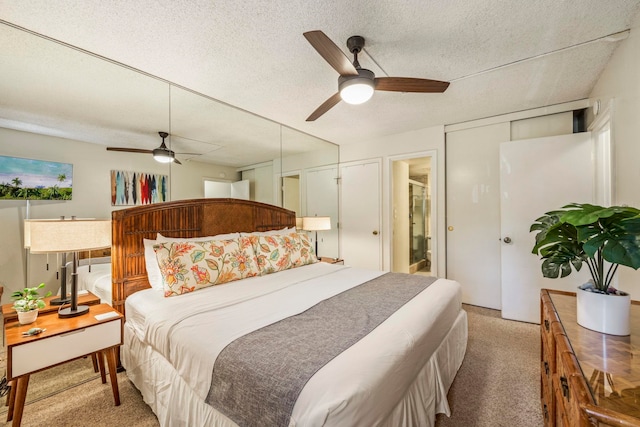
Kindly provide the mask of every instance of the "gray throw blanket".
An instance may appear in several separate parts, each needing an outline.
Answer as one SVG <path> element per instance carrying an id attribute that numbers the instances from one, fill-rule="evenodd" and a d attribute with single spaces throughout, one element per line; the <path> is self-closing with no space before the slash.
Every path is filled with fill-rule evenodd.
<path id="1" fill-rule="evenodd" d="M 387 273 L 323 301 L 303 312 L 257 330 L 235 340 L 224 349 L 215 361 L 211 385 L 206 402 L 241 426 L 287 426 L 294 406 L 300 392 L 311 377 L 328 362 L 372 331 L 392 314 L 435 281 L 435 278 L 395 273 Z"/>

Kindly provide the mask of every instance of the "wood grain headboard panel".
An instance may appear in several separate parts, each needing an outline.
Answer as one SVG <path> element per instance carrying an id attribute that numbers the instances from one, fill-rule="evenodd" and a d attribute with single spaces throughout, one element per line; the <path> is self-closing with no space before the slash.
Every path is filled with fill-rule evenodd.
<path id="1" fill-rule="evenodd" d="M 112 306 L 124 314 L 124 303 L 127 297 L 138 290 L 149 288 L 145 264 L 143 239 L 155 239 L 158 233 L 168 237 L 198 237 L 211 236 L 224 233 L 239 232 L 265 231 L 295 226 L 295 212 L 275 206 L 253 201 L 233 199 L 191 199 L 133 207 L 112 212 Z"/>

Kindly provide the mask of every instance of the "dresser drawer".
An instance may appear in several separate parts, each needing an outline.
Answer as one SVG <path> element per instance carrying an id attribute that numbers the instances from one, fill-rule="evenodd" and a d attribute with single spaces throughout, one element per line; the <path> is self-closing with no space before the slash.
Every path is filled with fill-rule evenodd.
<path id="1" fill-rule="evenodd" d="M 80 329 L 67 333 L 49 337 L 19 345 L 12 346 L 10 357 L 11 362 L 8 366 L 8 375 L 10 379 L 51 366 L 104 349 L 121 344 L 121 319 L 111 321 Z"/>

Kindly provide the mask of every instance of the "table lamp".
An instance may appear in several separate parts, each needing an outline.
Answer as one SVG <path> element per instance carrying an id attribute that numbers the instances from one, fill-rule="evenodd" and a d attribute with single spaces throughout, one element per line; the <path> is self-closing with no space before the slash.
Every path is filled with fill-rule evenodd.
<path id="1" fill-rule="evenodd" d="M 331 229 L 331 217 L 321 217 L 315 216 L 313 217 L 302 217 L 302 229 L 306 231 L 315 231 L 315 252 L 317 258 L 318 256 L 318 231 L 329 230 Z"/>
<path id="2" fill-rule="evenodd" d="M 111 219 L 79 219 L 73 218 L 71 219 L 57 219 L 25 220 L 25 245 L 29 244 L 31 253 L 64 253 L 73 252 L 73 264 L 71 279 L 71 290 L 70 307 L 61 306 L 58 312 L 59 317 L 66 318 L 79 316 L 88 312 L 89 306 L 78 306 L 77 279 L 78 251 L 83 251 L 99 249 L 111 246 Z"/>

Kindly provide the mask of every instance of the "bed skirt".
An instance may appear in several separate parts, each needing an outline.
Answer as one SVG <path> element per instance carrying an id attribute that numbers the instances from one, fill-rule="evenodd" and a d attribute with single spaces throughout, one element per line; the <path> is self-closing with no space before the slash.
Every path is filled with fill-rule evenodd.
<path id="1" fill-rule="evenodd" d="M 140 391 L 144 400 L 151 408 L 158 418 L 160 425 L 166 427 L 190 425 L 232 427 L 237 427 L 235 423 L 199 398 L 163 356 L 148 345 L 139 340 L 134 332 L 124 323 L 124 344 L 122 348 L 121 358 L 128 377 Z M 465 354 L 468 336 L 467 317 L 465 310 L 460 310 L 456 319 L 443 341 L 419 373 L 405 395 L 385 420 L 380 420 L 380 426 L 421 426 L 432 427 L 435 422 L 435 413 L 443 413 L 450 417 L 450 410 L 447 399 L 447 393 L 462 362 Z M 291 423 L 289 427 L 294 427 L 296 423 Z"/>

